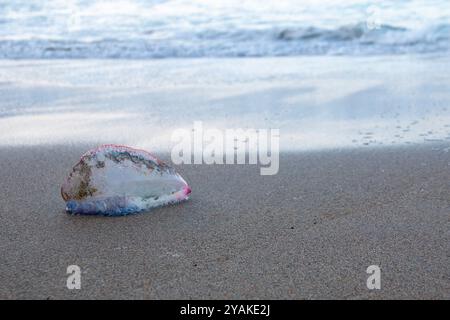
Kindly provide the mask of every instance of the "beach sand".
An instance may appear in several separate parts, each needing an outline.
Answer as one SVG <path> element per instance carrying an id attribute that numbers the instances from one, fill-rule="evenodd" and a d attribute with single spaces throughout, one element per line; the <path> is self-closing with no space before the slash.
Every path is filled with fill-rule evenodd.
<path id="1" fill-rule="evenodd" d="M 353 58 L 331 57 L 125 61 L 0 61 L 0 298 L 58 299 L 105 298 L 167 299 L 172 298 L 363 299 L 450 298 L 449 235 L 450 189 L 450 76 L 442 71 L 448 70 L 449 58 L 401 57 Z M 193 189 L 191 200 L 181 204 L 157 209 L 147 213 L 115 218 L 66 215 L 59 188 L 74 164 L 85 151 L 102 143 L 120 143 L 148 149 L 170 163 L 170 134 L 176 128 L 192 128 L 193 121 L 203 121 L 205 126 L 217 128 L 279 128 L 281 149 L 279 174 L 261 177 L 258 165 L 181 165 L 176 167 Z M 66 268 L 77 264 L 82 270 L 82 290 L 68 290 Z M 368 290 L 366 268 L 378 264 L 381 269 L 381 290 Z"/>
<path id="2" fill-rule="evenodd" d="M 64 178 L 86 146 L 55 146 L 50 147 L 20 147 L 2 148 L 0 153 L 1 173 L 0 201 L 1 205 L 1 298 L 40 298 L 45 299 L 68 298 L 129 298 L 138 299 L 231 298 L 304 299 L 416 298 L 449 299 L 450 271 L 449 266 L 450 155 L 436 146 L 294 153 L 282 153 L 279 175 L 260 177 L 258 167 L 253 165 L 185 165 L 176 167 L 193 188 L 192 198 L 182 204 L 157 209 L 147 213 L 115 218 L 76 216 L 67 215 L 58 190 Z M 66 267 L 74 264 L 80 266 L 82 273 L 82 290 L 67 290 L 66 285 Z M 380 265 L 382 272 L 382 289 L 371 291 L 366 288 L 366 268 L 370 265 Z"/>

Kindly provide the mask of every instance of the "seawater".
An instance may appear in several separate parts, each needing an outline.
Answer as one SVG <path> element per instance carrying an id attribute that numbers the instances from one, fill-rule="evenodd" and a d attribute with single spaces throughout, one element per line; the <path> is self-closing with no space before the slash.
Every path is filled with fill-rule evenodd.
<path id="1" fill-rule="evenodd" d="M 272 1 L 242 0 L 217 0 L 205 1 L 183 0 L 120 0 L 114 1 L 92 0 L 0 0 L 0 58 L 26 59 L 31 58 L 130 58 L 246 57 L 316 55 L 364 55 L 441 53 L 446 55 L 450 50 L 450 0 L 373 1 L 361 0 L 334 1 L 330 0 Z"/>

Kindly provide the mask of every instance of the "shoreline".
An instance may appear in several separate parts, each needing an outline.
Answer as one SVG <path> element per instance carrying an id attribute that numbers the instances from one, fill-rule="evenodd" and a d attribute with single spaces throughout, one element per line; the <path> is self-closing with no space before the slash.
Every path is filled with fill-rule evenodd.
<path id="1" fill-rule="evenodd" d="M 419 144 L 429 140 L 450 141 L 450 95 L 448 91 L 450 76 L 441 72 L 450 65 L 450 60 L 444 57 L 434 60 L 424 57 L 407 56 L 393 57 L 325 57 L 218 59 L 198 59 L 123 61 L 79 60 L 45 61 L 0 61 L 0 93 L 3 98 L 0 108 L 0 145 L 27 145 L 112 142 L 165 152 L 172 146 L 171 136 L 176 129 L 191 130 L 196 121 L 203 121 L 205 128 L 224 130 L 229 128 L 280 129 L 280 151 L 294 150 L 298 151 L 361 146 Z"/>

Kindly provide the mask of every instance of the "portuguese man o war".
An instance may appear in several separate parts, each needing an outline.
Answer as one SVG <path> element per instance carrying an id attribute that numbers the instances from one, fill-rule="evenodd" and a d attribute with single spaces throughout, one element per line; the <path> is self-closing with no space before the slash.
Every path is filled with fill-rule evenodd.
<path id="1" fill-rule="evenodd" d="M 171 167 L 144 150 L 140 150 L 125 146 L 115 145 L 103 145 L 84 154 L 76 165 L 61 188 L 61 194 L 66 203 L 66 212 L 73 214 L 117 216 L 131 214 L 147 210 L 156 207 L 179 202 L 188 199 L 191 189 L 184 179 Z"/>

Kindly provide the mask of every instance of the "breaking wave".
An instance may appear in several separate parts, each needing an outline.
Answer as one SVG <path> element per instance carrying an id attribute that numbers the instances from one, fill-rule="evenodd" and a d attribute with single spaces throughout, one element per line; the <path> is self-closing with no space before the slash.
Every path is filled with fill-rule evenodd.
<path id="1" fill-rule="evenodd" d="M 440 25 L 424 30 L 409 30 L 405 28 L 386 25 L 371 29 L 361 23 L 353 26 L 343 26 L 336 29 L 323 29 L 315 27 L 295 28 L 249 31 L 251 30 L 225 32 L 214 30 L 209 30 L 200 34 L 184 35 L 183 39 L 167 38 L 142 37 L 130 39 L 65 40 L 55 39 L 0 40 L 0 58 L 138 58 L 229 57 L 293 56 L 298 55 L 365 55 L 450 52 L 450 25 Z"/>

